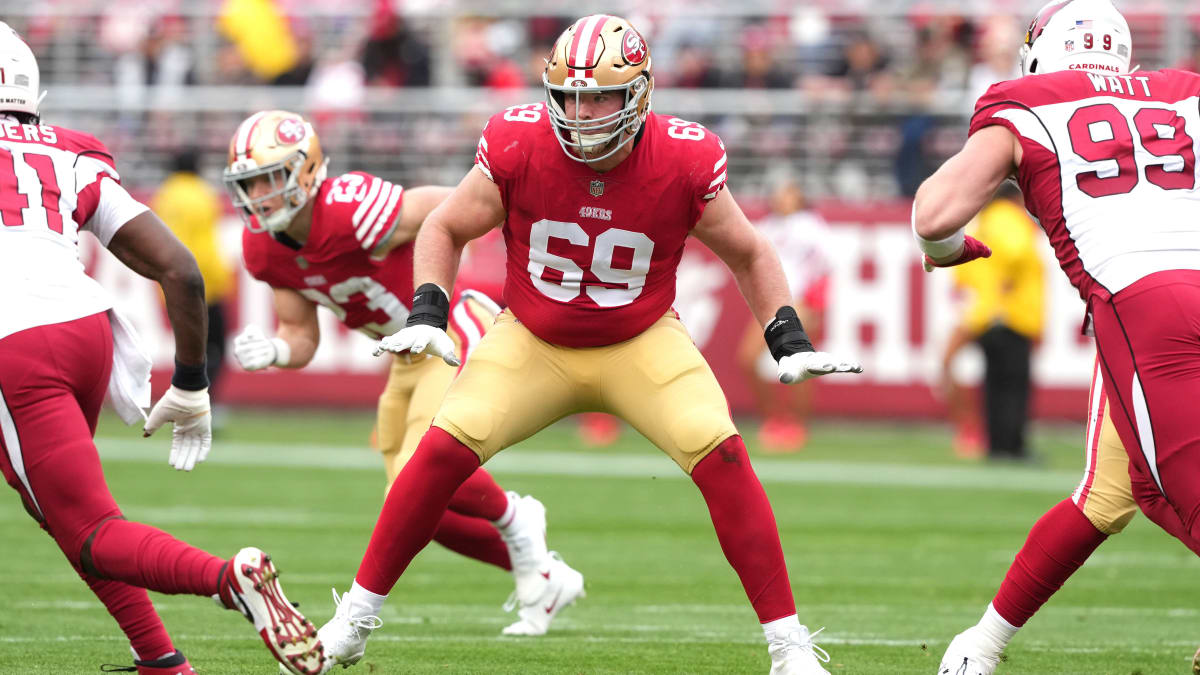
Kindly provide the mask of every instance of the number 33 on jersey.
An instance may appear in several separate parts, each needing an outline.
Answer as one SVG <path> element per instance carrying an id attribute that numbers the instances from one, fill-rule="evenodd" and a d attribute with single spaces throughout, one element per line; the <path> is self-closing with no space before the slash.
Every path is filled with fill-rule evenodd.
<path id="1" fill-rule="evenodd" d="M 489 120 L 478 145 L 475 165 L 498 186 L 508 216 L 503 229 L 507 250 L 507 276 L 504 299 L 515 315 L 539 338 L 567 347 L 588 347 L 615 343 L 639 334 L 669 310 L 674 300 L 676 272 L 686 238 L 707 204 L 726 183 L 726 153 L 719 138 L 704 127 L 682 119 L 649 113 L 632 154 L 609 172 L 599 173 L 582 163 L 566 159 L 547 118 L 543 103 L 512 107 Z"/>

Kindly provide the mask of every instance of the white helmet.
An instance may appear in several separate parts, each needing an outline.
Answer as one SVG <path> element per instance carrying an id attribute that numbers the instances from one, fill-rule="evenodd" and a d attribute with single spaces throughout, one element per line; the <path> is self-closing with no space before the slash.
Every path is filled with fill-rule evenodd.
<path id="1" fill-rule="evenodd" d="M 11 27 L 4 22 L 0 22 L 0 112 L 12 112 L 29 114 L 35 117 L 39 116 L 38 109 L 43 94 L 39 95 L 39 68 L 35 57 L 31 49 Z"/>
<path id="2" fill-rule="evenodd" d="M 1132 47 L 1130 30 L 1125 19 L 1109 0 L 1055 0 L 1043 6 L 1031 23 L 1020 51 L 1022 75 L 1038 74 L 1066 70 L 1082 70 L 1115 75 L 1129 72 Z"/>

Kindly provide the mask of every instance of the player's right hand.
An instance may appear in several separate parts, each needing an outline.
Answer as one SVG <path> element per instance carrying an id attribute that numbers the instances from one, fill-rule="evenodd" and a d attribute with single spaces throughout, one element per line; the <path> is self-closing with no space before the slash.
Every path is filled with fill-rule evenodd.
<path id="1" fill-rule="evenodd" d="M 930 272 L 935 268 L 957 266 L 977 259 L 990 257 L 992 252 L 989 246 L 967 234 L 964 238 L 964 246 L 959 256 L 948 261 L 936 262 L 926 254 L 923 258 L 925 272 Z"/>
<path id="2" fill-rule="evenodd" d="M 278 338 L 268 338 L 257 325 L 248 325 L 234 340 L 234 356 L 241 367 L 248 371 L 253 371 L 263 369 L 273 365 L 283 365 L 282 361 L 287 359 L 280 359 L 281 345 L 286 349 L 286 343 Z"/>
<path id="3" fill-rule="evenodd" d="M 778 363 L 778 377 L 781 383 L 788 384 L 802 382 L 812 378 L 833 373 L 863 373 L 862 366 L 857 362 L 840 359 L 834 355 L 824 352 L 806 351 L 790 354 L 780 359 Z"/>
<path id="4" fill-rule="evenodd" d="M 180 389 L 172 385 L 152 408 L 144 428 L 144 437 L 148 437 L 166 422 L 173 422 L 173 435 L 169 459 L 169 463 L 177 470 L 191 471 L 196 463 L 204 461 L 211 447 L 211 421 L 210 402 L 207 388 L 195 391 Z"/>
<path id="5" fill-rule="evenodd" d="M 462 364 L 458 357 L 456 345 L 446 332 L 440 328 L 425 324 L 414 324 L 382 339 L 374 351 L 374 355 L 378 356 L 385 352 L 420 354 L 424 353 L 440 357 L 451 366 L 457 367 Z"/>

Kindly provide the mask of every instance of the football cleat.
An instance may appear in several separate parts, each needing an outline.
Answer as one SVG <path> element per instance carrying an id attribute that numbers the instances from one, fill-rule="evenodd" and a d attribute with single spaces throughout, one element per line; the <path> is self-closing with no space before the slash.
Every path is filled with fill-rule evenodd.
<path id="1" fill-rule="evenodd" d="M 240 611 L 252 624 L 285 672 L 295 675 L 316 675 L 323 672 L 325 660 L 322 645 L 315 628 L 287 599 L 278 581 L 279 575 L 270 557 L 258 548 L 248 547 L 238 552 L 225 566 L 220 593 L 223 606 Z"/>
<path id="2" fill-rule="evenodd" d="M 133 666 L 118 666 L 107 664 L 101 665 L 100 672 L 124 672 L 137 673 L 137 675 L 195 675 L 195 670 L 179 650 L 172 654 L 157 660 L 149 661 L 143 661 L 135 659 Z"/>
<path id="3" fill-rule="evenodd" d="M 332 589 L 335 608 L 334 616 L 318 630 L 318 635 L 326 654 L 326 666 L 320 673 L 329 672 L 336 664 L 346 668 L 358 662 L 364 654 L 367 639 L 372 631 L 382 626 L 383 622 L 378 616 L 365 613 L 361 608 L 356 612 L 356 607 L 347 593 L 339 597 L 337 590 Z"/>
<path id="4" fill-rule="evenodd" d="M 819 629 L 810 634 L 806 626 L 800 625 L 780 634 L 775 634 L 768 639 L 768 649 L 771 659 L 770 675 L 830 675 L 820 663 L 828 663 L 830 658 L 827 652 L 812 641 L 824 628 Z"/>
<path id="5" fill-rule="evenodd" d="M 501 630 L 503 635 L 516 636 L 539 636 L 545 634 L 557 614 L 580 598 L 585 597 L 583 575 L 566 564 L 556 552 L 548 552 L 546 567 L 534 574 L 535 579 L 530 579 L 523 586 L 518 576 L 518 585 L 504 605 L 505 612 L 517 609 L 519 620 Z"/>
<path id="6" fill-rule="evenodd" d="M 999 661 L 999 654 L 994 653 L 993 649 L 986 647 L 986 643 L 977 637 L 973 626 L 957 635 L 950 643 L 938 667 L 937 675 L 993 675 Z"/>

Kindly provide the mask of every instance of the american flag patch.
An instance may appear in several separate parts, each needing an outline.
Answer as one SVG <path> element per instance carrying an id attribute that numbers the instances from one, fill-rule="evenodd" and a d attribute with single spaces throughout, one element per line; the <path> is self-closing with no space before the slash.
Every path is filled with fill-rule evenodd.
<path id="1" fill-rule="evenodd" d="M 1076 28 L 1092 28 L 1093 20 L 1076 20 L 1075 23 Z"/>

